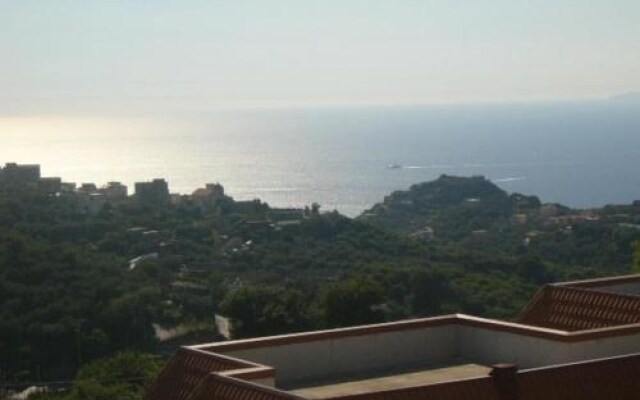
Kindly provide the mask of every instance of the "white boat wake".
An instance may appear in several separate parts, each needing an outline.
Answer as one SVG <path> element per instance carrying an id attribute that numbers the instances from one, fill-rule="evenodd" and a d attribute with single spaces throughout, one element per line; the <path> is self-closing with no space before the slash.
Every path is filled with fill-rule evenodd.
<path id="1" fill-rule="evenodd" d="M 498 183 L 509 182 L 526 180 L 526 177 L 524 176 L 521 176 L 517 177 L 509 177 L 496 179 L 492 179 L 493 182 Z"/>

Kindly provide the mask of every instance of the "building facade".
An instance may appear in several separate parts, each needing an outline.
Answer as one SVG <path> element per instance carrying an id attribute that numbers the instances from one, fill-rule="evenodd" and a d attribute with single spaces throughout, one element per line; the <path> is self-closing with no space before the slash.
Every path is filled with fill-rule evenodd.
<path id="1" fill-rule="evenodd" d="M 169 204 L 170 200 L 168 185 L 164 179 L 155 179 L 150 182 L 139 182 L 135 183 L 135 196 L 141 204 L 156 206 Z"/>

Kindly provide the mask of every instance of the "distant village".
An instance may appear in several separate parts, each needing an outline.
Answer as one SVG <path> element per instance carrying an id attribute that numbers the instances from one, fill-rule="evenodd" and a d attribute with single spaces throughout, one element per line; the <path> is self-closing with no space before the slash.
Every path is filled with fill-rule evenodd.
<path id="1" fill-rule="evenodd" d="M 129 195 L 127 186 L 119 182 L 109 182 L 100 187 L 93 183 L 80 183 L 65 182 L 59 177 L 42 177 L 40 164 L 28 164 L 6 163 L 4 168 L 0 167 L 0 192 L 11 193 L 28 193 L 59 198 L 63 197 L 72 198 L 81 210 L 90 215 L 97 215 L 110 207 L 129 202 L 151 207 L 160 207 L 187 203 L 203 210 L 216 210 L 223 201 L 232 205 L 232 210 L 251 217 L 243 222 L 254 231 L 272 230 L 277 231 L 300 224 L 304 218 L 319 214 L 319 205 L 313 204 L 304 208 L 289 208 L 269 209 L 268 218 L 261 212 L 255 213 L 256 209 L 263 209 L 268 206 L 258 200 L 236 201 L 225 194 L 223 186 L 218 183 L 206 184 L 204 188 L 198 188 L 190 194 L 182 194 L 170 193 L 167 180 L 160 178 L 145 182 L 136 182 L 133 195 Z M 143 261 L 157 258 L 168 248 L 176 243 L 175 232 L 161 231 L 147 227 L 137 226 L 127 229 L 127 233 L 138 234 L 146 238 L 145 253 L 129 260 L 129 269 L 134 269 Z M 243 240 L 237 236 L 229 237 L 223 234 L 220 238 L 224 243 L 225 252 L 235 253 L 248 250 L 254 243 L 250 240 Z"/>
<path id="2" fill-rule="evenodd" d="M 152 206 L 167 205 L 171 203 L 176 204 L 188 198 L 195 203 L 205 206 L 213 204 L 218 199 L 225 197 L 223 186 L 217 183 L 209 184 L 196 190 L 190 195 L 170 194 L 167 182 L 163 179 L 154 179 L 148 182 L 136 182 L 133 196 L 129 196 L 128 187 L 119 182 L 109 182 L 105 185 L 100 187 L 93 183 L 82 183 L 78 185 L 72 182 L 63 182 L 60 177 L 42 177 L 40 165 L 36 164 L 28 164 L 6 163 L 4 168 L 0 167 L 0 189 L 7 191 L 26 191 L 48 196 L 73 196 L 82 202 L 87 211 L 93 214 L 99 212 L 108 204 L 115 204 L 131 198 L 140 203 Z"/>
<path id="3" fill-rule="evenodd" d="M 59 177 L 42 177 L 40 164 L 19 164 L 11 162 L 0 168 L 0 191 L 30 192 L 46 196 L 71 196 L 87 214 L 96 215 L 109 206 L 113 206 L 124 202 L 133 202 L 152 207 L 175 205 L 188 202 L 204 210 L 213 209 L 223 200 L 232 200 L 235 210 L 249 214 L 260 204 L 260 200 L 236 201 L 225 195 L 224 187 L 218 183 L 210 183 L 188 194 L 170 193 L 167 180 L 160 178 L 145 182 L 136 182 L 133 195 L 129 195 L 127 186 L 119 182 L 111 181 L 100 187 L 93 183 L 81 183 L 65 182 Z M 517 207 L 511 218 L 511 225 L 530 229 L 524 234 L 523 243 L 526 247 L 533 241 L 550 232 L 560 230 L 563 234 L 571 235 L 575 224 L 606 222 L 616 224 L 619 228 L 640 231 L 640 222 L 635 216 L 623 211 L 611 212 L 613 208 L 603 215 L 604 209 L 573 210 L 557 204 L 530 204 L 526 196 L 512 195 Z M 271 209 L 267 220 L 261 218 L 244 221 L 254 229 L 270 228 L 277 230 L 293 225 L 298 225 L 306 216 L 319 214 L 319 205 L 315 203 L 304 208 L 285 208 Z M 419 229 L 406 233 L 411 238 L 427 242 L 436 238 L 438 232 L 433 226 L 424 226 Z M 478 198 L 469 198 L 464 202 L 469 206 L 478 206 L 483 202 Z M 473 237 L 482 237 L 490 232 L 485 229 L 471 231 Z M 412 200 L 400 200 L 397 206 L 412 206 Z M 362 215 L 363 219 L 369 220 L 377 214 L 369 212 Z M 634 208 L 640 207 L 640 200 L 633 203 Z"/>
<path id="4" fill-rule="evenodd" d="M 145 182 L 135 182 L 133 195 L 129 195 L 128 187 L 122 183 L 113 181 L 99 187 L 94 183 L 81 183 L 65 182 L 59 177 L 42 177 L 40 164 L 19 164 L 11 162 L 0 168 L 0 192 L 29 193 L 54 197 L 71 197 L 87 214 L 96 215 L 109 207 L 128 202 L 135 202 L 143 206 L 158 207 L 188 203 L 203 210 L 216 210 L 222 202 L 231 203 L 234 211 L 247 215 L 255 215 L 254 211 L 269 206 L 257 199 L 249 200 L 235 200 L 225 194 L 224 187 L 218 183 L 209 183 L 189 194 L 170 193 L 167 180 L 160 178 Z M 289 226 L 297 225 L 306 217 L 318 214 L 320 207 L 316 202 L 303 208 L 279 208 L 269 209 L 269 218 L 256 217 L 256 219 L 249 219 L 245 223 L 255 229 L 269 228 L 277 231 Z"/>

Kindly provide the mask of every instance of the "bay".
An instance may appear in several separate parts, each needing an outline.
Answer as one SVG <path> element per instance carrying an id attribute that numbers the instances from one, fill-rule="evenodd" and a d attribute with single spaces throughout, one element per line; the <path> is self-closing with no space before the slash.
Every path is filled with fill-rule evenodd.
<path id="1" fill-rule="evenodd" d="M 558 202 L 574 207 L 591 207 L 614 203 L 628 203 L 640 197 L 640 108 L 636 102 L 594 101 L 577 103 L 559 103 L 305 109 L 184 113 L 138 116 L 112 116 L 96 118 L 84 116 L 44 117 L 0 122 L 0 162 L 41 163 L 44 176 L 61 176 L 65 181 L 105 183 L 116 180 L 133 187 L 134 182 L 160 177 L 167 178 L 172 192 L 188 193 L 209 182 L 220 182 L 235 199 L 260 199 L 278 207 L 300 207 L 316 202 L 325 210 L 336 210 L 353 217 L 395 190 L 406 189 L 412 184 L 434 179 L 443 174 L 466 176 L 484 175 L 507 191 L 538 195 L 545 202 Z"/>

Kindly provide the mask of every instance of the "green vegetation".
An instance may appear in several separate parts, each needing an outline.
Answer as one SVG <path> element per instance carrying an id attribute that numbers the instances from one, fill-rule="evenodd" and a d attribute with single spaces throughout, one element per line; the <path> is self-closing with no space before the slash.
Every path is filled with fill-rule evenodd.
<path id="1" fill-rule="evenodd" d="M 634 244 L 634 262 L 632 271 L 635 273 L 640 273 L 640 240 L 636 240 Z"/>
<path id="2" fill-rule="evenodd" d="M 159 358 L 150 355 L 130 352 L 119 353 L 112 357 L 94 361 L 81 368 L 75 378 L 71 389 L 62 393 L 54 391 L 43 392 L 32 396 L 33 400 L 130 400 L 142 397 L 146 389 L 151 385 L 163 366 L 163 362 Z"/>
<path id="3" fill-rule="evenodd" d="M 416 237 L 427 228 L 433 234 L 429 242 L 435 246 L 452 246 L 505 256 L 518 256 L 533 260 L 541 260 L 546 264 L 577 273 L 600 274 L 628 272 L 633 262 L 633 250 L 635 241 L 640 239 L 640 202 L 629 205 L 607 206 L 601 209 L 575 210 L 556 204 L 542 204 L 537 197 L 518 194 L 508 194 L 483 177 L 462 178 L 442 175 L 438 180 L 413 186 L 407 191 L 395 192 L 363 214 L 359 219 L 381 228 Z"/>
<path id="4" fill-rule="evenodd" d="M 433 182 L 413 186 L 409 191 L 394 193 L 355 220 L 334 212 L 320 213 L 316 204 L 305 210 L 277 210 L 259 201 L 241 202 L 222 196 L 204 205 L 187 196 L 172 204 L 144 205 L 131 198 L 91 211 L 76 193 L 48 197 L 28 192 L 0 192 L 0 380 L 13 385 L 36 381 L 69 380 L 79 371 L 72 389 L 65 396 L 77 398 L 118 398 L 139 392 L 141 386 L 105 386 L 99 382 L 134 376 L 147 377 L 147 358 L 126 353 L 108 361 L 97 361 L 126 350 L 170 355 L 178 345 L 199 340 L 218 340 L 213 318 L 216 313 L 231 318 L 234 337 L 249 337 L 458 312 L 501 318 L 513 318 L 540 285 L 554 280 L 574 279 L 632 271 L 635 245 L 640 238 L 640 205 L 610 206 L 596 210 L 571 210 L 562 206 L 541 204 L 538 198 L 506 193 L 483 178 L 443 177 Z M 125 362 L 130 357 L 142 357 L 139 371 L 137 361 Z"/>

